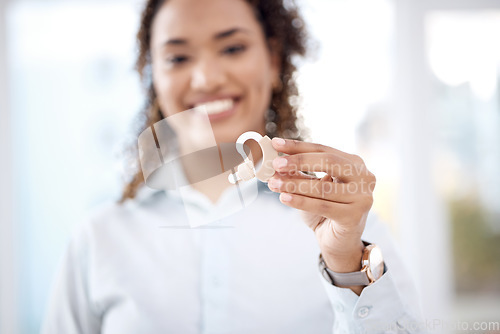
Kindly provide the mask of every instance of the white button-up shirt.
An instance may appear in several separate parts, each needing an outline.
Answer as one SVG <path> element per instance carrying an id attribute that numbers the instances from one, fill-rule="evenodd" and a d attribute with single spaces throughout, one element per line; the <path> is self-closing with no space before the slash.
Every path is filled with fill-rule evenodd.
<path id="1" fill-rule="evenodd" d="M 364 289 L 360 297 L 349 289 L 332 286 L 320 274 L 318 268 L 319 247 L 312 231 L 302 222 L 298 211 L 281 204 L 277 195 L 268 190 L 266 185 L 253 179 L 246 186 L 258 186 L 258 196 L 251 204 L 211 224 L 191 229 L 186 212 L 213 215 L 235 206 L 241 198 L 234 188 L 229 188 L 215 205 L 197 191 L 184 189 L 183 197 L 174 193 L 142 188 L 137 198 L 121 204 L 112 203 L 97 210 L 80 224 L 70 241 L 53 288 L 42 332 L 46 334 L 53 333 L 154 334 L 163 333 L 200 334 L 287 333 L 383 333 L 390 330 L 405 334 L 420 317 L 418 298 L 413 285 L 392 243 L 388 229 L 370 213 L 362 239 L 377 244 L 382 250 L 387 270 L 379 280 Z"/>

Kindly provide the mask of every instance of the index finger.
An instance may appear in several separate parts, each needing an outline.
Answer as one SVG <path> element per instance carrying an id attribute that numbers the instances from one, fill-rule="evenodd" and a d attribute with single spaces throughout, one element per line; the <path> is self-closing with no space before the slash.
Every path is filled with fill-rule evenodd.
<path id="1" fill-rule="evenodd" d="M 312 172 L 323 172 L 328 174 L 328 175 L 337 177 L 342 181 L 354 181 L 370 174 L 363 164 L 357 164 L 344 157 L 333 153 L 317 152 L 313 152 L 311 153 L 302 153 L 291 155 L 284 157 L 278 157 L 273 160 L 273 168 L 279 173 L 303 171 Z"/>
<path id="2" fill-rule="evenodd" d="M 328 146 L 323 145 L 314 143 L 300 141 L 296 140 L 286 139 L 276 137 L 272 139 L 272 144 L 275 149 L 279 152 L 291 155 L 301 153 L 308 153 L 321 152 L 332 153 L 346 158 L 351 155 L 347 153 Z"/>

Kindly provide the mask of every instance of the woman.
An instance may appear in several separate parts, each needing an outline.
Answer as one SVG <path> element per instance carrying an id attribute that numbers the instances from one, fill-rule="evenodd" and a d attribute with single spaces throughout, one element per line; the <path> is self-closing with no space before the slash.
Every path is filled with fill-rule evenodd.
<path id="1" fill-rule="evenodd" d="M 295 108 L 288 102 L 296 92 L 292 56 L 305 54 L 305 38 L 300 17 L 280 0 L 149 0 L 145 7 L 138 36 L 140 48 L 138 68 L 147 87 L 149 98 L 144 130 L 161 120 L 202 105 L 211 110 L 209 118 L 216 144 L 233 143 L 245 131 L 255 131 L 273 137 L 273 148 L 287 155 L 273 160 L 276 173 L 267 185 L 253 180 L 241 187 L 259 186 L 259 195 L 254 202 L 231 215 L 223 215 L 237 204 L 238 194 L 224 173 L 207 182 L 191 182 L 200 164 L 182 164 L 182 174 L 191 184 L 182 195 L 175 191 L 154 191 L 143 186 L 142 172 L 125 189 L 122 203 L 100 209 L 82 225 L 72 238 L 53 294 L 44 326 L 44 333 L 323 333 L 334 331 L 350 333 L 408 330 L 418 316 L 418 303 L 410 280 L 393 248 L 386 229 L 369 213 L 375 180 L 360 158 L 325 146 L 293 140 L 301 138 Z M 187 208 L 207 215 L 223 213 L 217 225 L 201 229 L 177 228 L 190 218 L 185 216 Z M 200 133 L 182 127 L 175 130 L 180 155 L 192 152 Z M 385 256 L 369 277 L 362 269 L 362 257 L 374 252 L 369 243 L 378 243 Z M 299 171 L 324 172 L 326 176 L 319 180 Z M 256 161 L 262 159 L 254 144 L 251 150 Z M 318 256 L 322 255 L 318 272 Z"/>

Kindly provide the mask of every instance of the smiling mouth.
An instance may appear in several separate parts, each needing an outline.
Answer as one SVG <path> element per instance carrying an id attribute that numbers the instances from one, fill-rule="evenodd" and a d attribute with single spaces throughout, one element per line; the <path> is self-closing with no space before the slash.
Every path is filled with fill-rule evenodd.
<path id="1" fill-rule="evenodd" d="M 197 104 L 193 107 L 198 108 L 204 110 L 209 115 L 214 115 L 221 114 L 232 109 L 235 105 L 235 101 L 233 99 L 227 98 L 229 99 L 224 99 Z"/>

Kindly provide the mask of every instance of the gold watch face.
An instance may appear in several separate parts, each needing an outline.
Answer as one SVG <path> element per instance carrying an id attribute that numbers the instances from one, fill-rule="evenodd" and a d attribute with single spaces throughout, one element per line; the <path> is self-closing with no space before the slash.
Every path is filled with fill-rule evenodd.
<path id="1" fill-rule="evenodd" d="M 373 280 L 377 280 L 383 275 L 384 269 L 384 264 L 383 260 L 382 253 L 379 247 L 375 246 L 371 251 L 369 257 L 369 266 L 370 270 Z"/>

